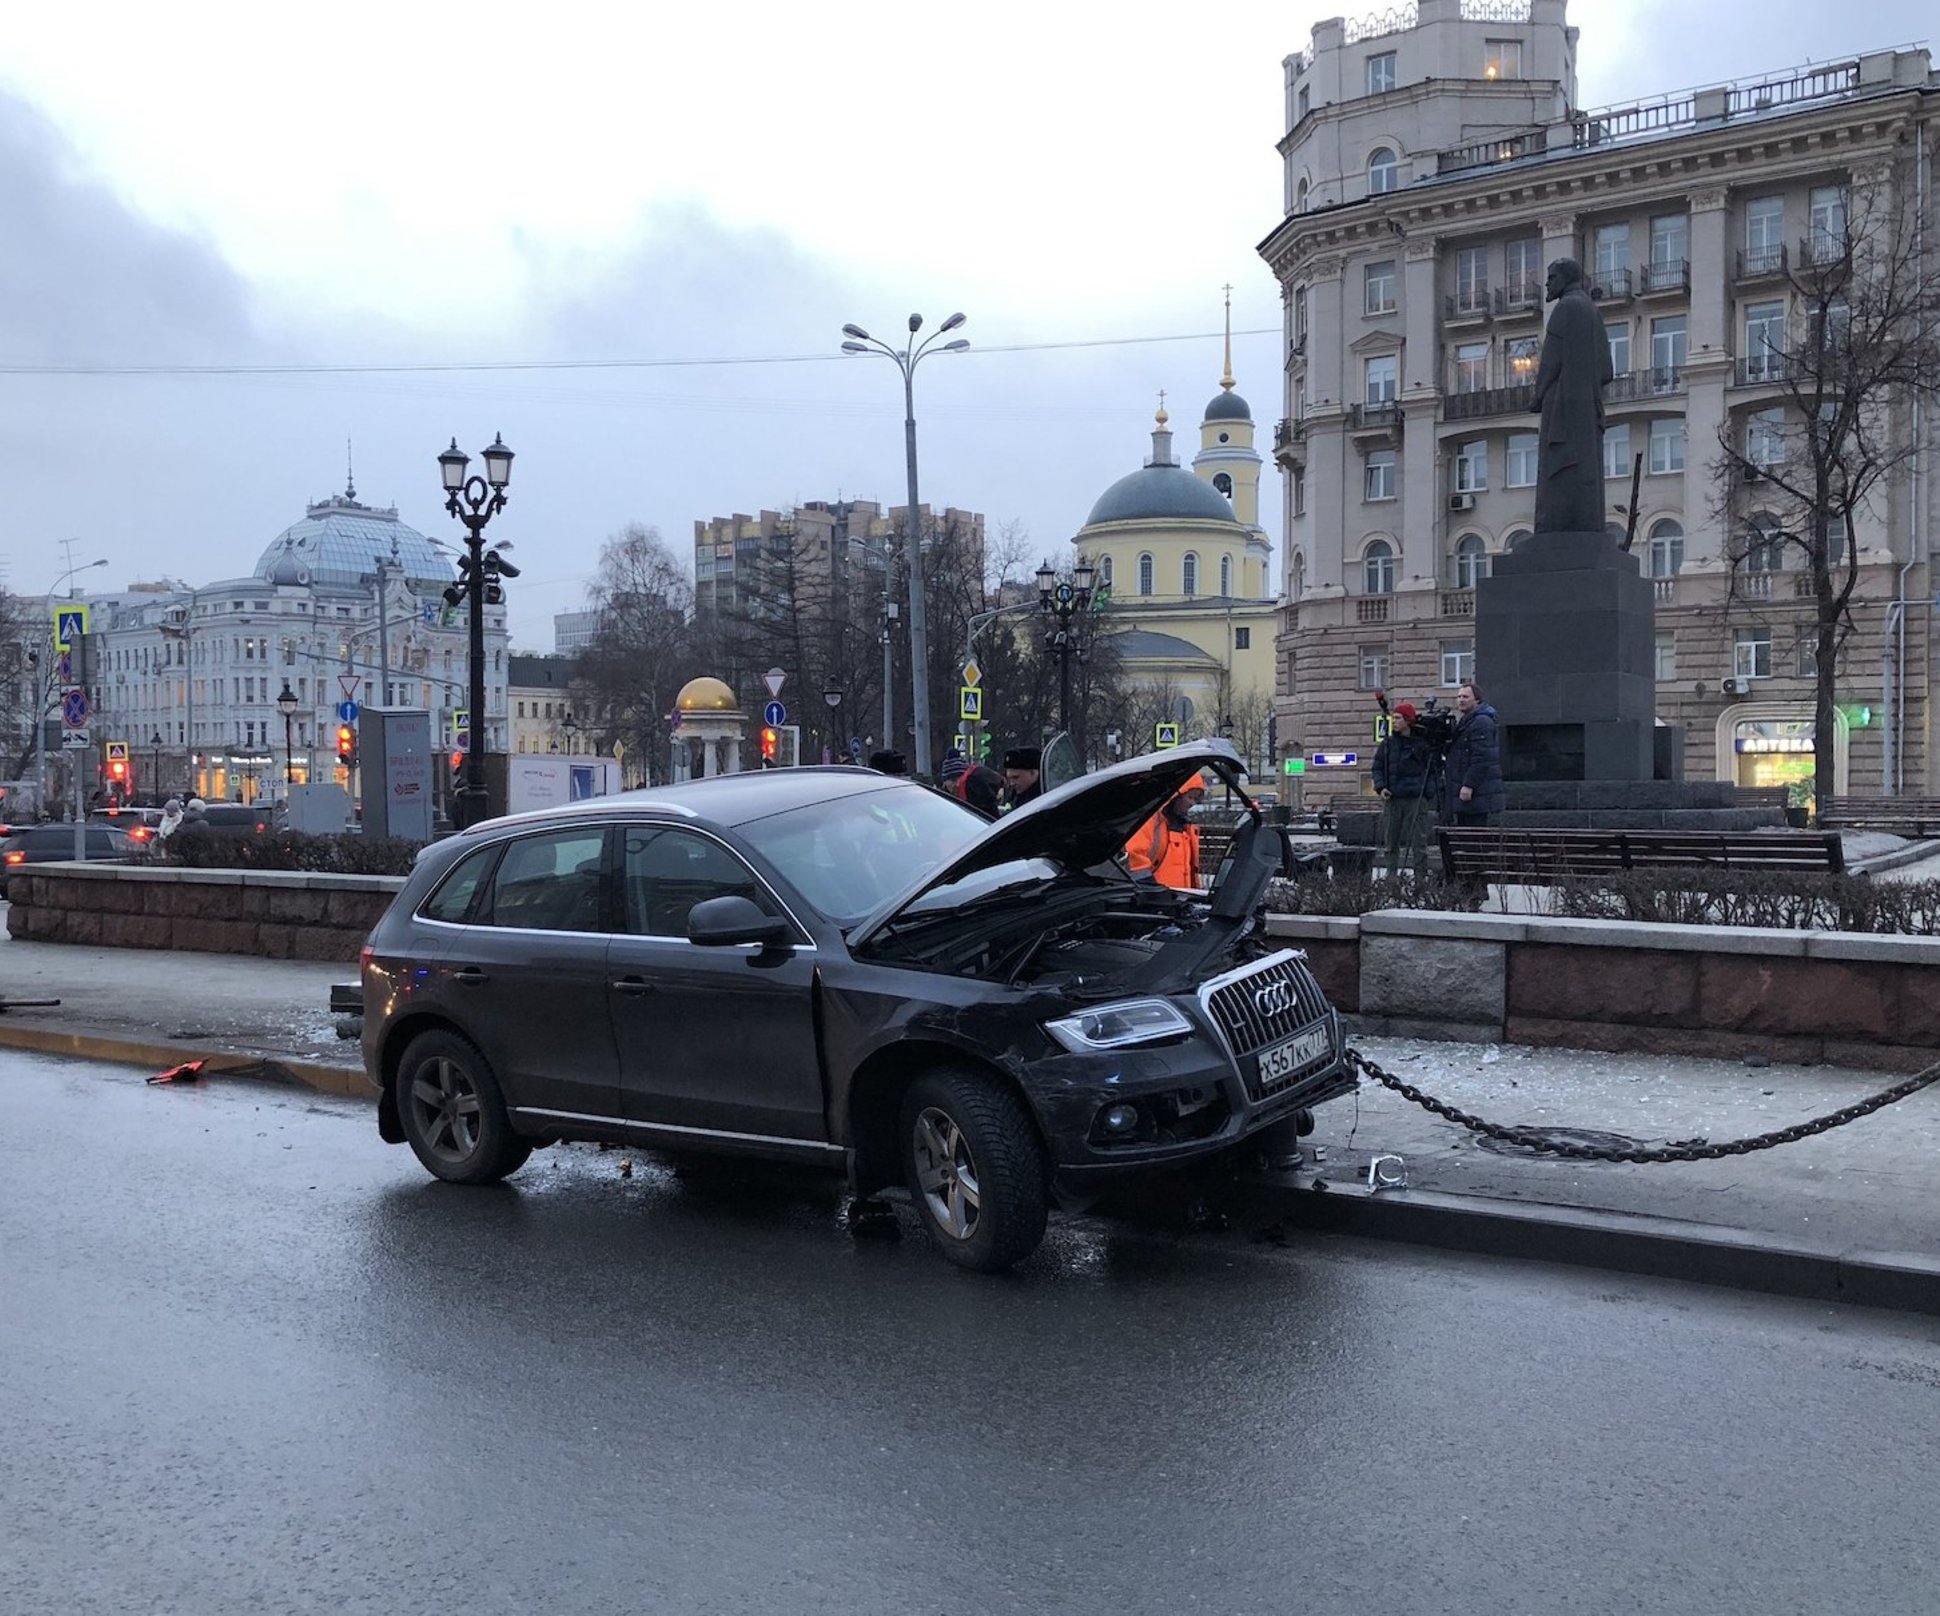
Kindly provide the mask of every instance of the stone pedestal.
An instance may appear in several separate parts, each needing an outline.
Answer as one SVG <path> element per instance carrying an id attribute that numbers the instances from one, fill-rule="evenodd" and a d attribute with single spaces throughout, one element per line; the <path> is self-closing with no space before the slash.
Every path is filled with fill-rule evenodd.
<path id="1" fill-rule="evenodd" d="M 1497 711 L 1505 782 L 1644 781 L 1682 777 L 1681 732 L 1661 730 L 1655 723 L 1654 592 L 1634 557 L 1619 550 L 1606 533 L 1538 535 L 1498 561 L 1476 590 L 1476 670 L 1486 699 Z"/>

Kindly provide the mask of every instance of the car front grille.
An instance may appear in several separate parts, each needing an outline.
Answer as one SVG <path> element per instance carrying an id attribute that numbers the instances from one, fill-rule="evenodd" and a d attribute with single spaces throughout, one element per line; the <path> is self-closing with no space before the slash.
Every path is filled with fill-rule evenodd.
<path id="1" fill-rule="evenodd" d="M 1255 1054 L 1330 1016 L 1331 1008 L 1299 951 L 1286 950 L 1206 984 L 1200 989 L 1200 1001 L 1237 1058 Z"/>

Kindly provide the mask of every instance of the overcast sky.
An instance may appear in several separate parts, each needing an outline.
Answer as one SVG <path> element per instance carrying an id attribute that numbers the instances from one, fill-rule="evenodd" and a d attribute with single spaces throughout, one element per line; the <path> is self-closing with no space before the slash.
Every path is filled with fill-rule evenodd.
<path id="1" fill-rule="evenodd" d="M 656 524 L 685 556 L 695 518 L 827 496 L 903 499 L 900 382 L 887 362 L 835 354 L 845 320 L 896 333 L 908 312 L 968 311 L 972 353 L 928 360 L 918 374 L 924 497 L 1023 525 L 1037 550 L 1060 557 L 1100 489 L 1141 462 L 1160 387 L 1188 455 L 1219 374 L 1220 286 L 1231 281 L 1239 332 L 1277 333 L 1278 290 L 1252 248 L 1279 220 L 1283 60 L 1336 5 L 1234 0 L 1216 7 L 993 1 L 977 8 L 761 0 L 693 7 L 345 0 L 328 8 L 203 1 L 188 7 L 98 3 L 12 8 L 0 44 L 0 365 L 440 365 L 491 361 L 772 359 L 794 362 L 476 373 L 415 370 L 295 376 L 0 375 L 0 583 L 36 595 L 57 579 L 68 538 L 97 588 L 165 574 L 199 583 L 244 573 L 307 501 L 343 487 L 345 439 L 354 439 L 358 493 L 439 538 L 460 533 L 439 506 L 434 456 L 453 434 L 473 453 L 499 431 L 518 454 L 510 508 L 495 522 L 526 574 L 509 592 L 515 642 L 550 650 L 552 613 L 579 606 L 602 538 L 632 519 Z M 1594 106 L 1918 39 L 1932 14 L 1928 0 L 1879 0 L 1861 12 L 1805 0 L 1576 0 L 1582 103 Z M 1274 334 L 1236 336 L 1235 370 L 1266 436 L 1281 407 Z"/>

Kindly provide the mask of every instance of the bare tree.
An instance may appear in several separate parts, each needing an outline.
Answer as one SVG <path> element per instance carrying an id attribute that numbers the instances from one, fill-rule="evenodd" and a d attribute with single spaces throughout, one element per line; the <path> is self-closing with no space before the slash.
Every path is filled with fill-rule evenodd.
<path id="1" fill-rule="evenodd" d="M 1834 730 L 1841 655 L 1853 632 L 1852 599 L 1861 574 L 1854 522 L 1918 452 L 1909 403 L 1940 393 L 1940 270 L 1920 220 L 1913 162 L 1906 158 L 1864 175 L 1838 197 L 1815 205 L 1810 231 L 1792 255 L 1781 253 L 1788 308 L 1749 328 L 1739 381 L 1771 388 L 1769 405 L 1720 426 L 1713 508 L 1726 533 L 1735 597 L 1752 592 L 1748 580 L 1780 570 L 1789 557 L 1800 563 L 1810 578 L 1816 685 L 1815 793 L 1822 804 L 1834 789 Z"/>
<path id="2" fill-rule="evenodd" d="M 49 660 L 40 650 L 39 604 L 0 590 L 0 754 L 0 773 L 23 778 L 33 766 L 36 708 L 44 712 Z M 0 806 L 0 821 L 6 817 L 4 806 Z"/>
<path id="3" fill-rule="evenodd" d="M 698 671 L 691 628 L 692 588 L 684 571 L 655 528 L 634 522 L 605 541 L 589 603 L 599 616 L 593 641 L 579 657 L 574 691 L 593 706 L 595 725 L 636 760 L 645 781 L 665 780 L 671 771 L 670 716 L 679 688 Z"/>

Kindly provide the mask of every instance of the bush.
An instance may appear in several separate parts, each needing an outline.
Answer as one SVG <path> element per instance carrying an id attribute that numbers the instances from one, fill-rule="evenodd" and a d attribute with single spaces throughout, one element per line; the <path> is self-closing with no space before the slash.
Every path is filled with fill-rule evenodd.
<path id="1" fill-rule="evenodd" d="M 1547 912 L 1575 918 L 1606 918 L 1665 924 L 1738 926 L 1792 930 L 1831 930 L 1917 936 L 1940 936 L 1940 882 L 1877 882 L 1865 876 L 1735 872 L 1674 872 L 1638 870 L 1559 884 L 1548 890 Z"/>
<path id="2" fill-rule="evenodd" d="M 1345 872 L 1331 876 L 1321 871 L 1269 883 L 1265 907 L 1273 913 L 1337 916 L 1356 916 L 1375 910 L 1401 908 L 1467 912 L 1479 910 L 1486 890 L 1449 882 L 1437 874 L 1420 881 Z"/>
<path id="3" fill-rule="evenodd" d="M 349 834 L 315 835 L 285 830 L 272 835 L 172 837 L 149 862 L 176 867 L 204 869 L 237 869 L 370 875 L 408 875 L 421 845 L 403 838 L 380 838 Z"/>

